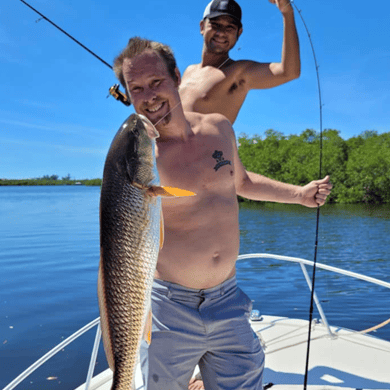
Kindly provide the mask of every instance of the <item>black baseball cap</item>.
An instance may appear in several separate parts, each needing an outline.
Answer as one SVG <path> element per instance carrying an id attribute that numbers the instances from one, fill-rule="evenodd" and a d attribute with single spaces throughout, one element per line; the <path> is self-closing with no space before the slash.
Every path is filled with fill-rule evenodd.
<path id="1" fill-rule="evenodd" d="M 241 8 L 237 2 L 233 0 L 212 0 L 206 7 L 203 15 L 203 19 L 207 17 L 209 19 L 224 15 L 232 17 L 237 23 L 239 28 L 243 27 L 241 21 L 242 15 Z"/>

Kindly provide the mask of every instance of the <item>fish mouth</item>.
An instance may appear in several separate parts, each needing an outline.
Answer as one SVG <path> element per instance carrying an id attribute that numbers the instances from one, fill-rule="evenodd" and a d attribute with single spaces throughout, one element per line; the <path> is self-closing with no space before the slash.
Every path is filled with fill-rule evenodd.
<path id="1" fill-rule="evenodd" d="M 146 130 L 147 134 L 150 139 L 154 139 L 159 137 L 160 135 L 158 131 L 153 124 L 146 116 L 139 114 L 138 114 Z"/>

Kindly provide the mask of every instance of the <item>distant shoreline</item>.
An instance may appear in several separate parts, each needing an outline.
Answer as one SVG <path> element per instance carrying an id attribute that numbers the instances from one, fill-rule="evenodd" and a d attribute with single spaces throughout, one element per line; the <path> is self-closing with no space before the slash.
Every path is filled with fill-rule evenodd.
<path id="1" fill-rule="evenodd" d="M 40 178 L 36 179 L 0 179 L 0 186 L 47 186 L 70 185 L 74 185 L 97 186 L 101 186 L 102 182 L 102 179 L 94 179 L 72 180 L 61 180 L 55 179 L 57 180 L 49 179 Z"/>

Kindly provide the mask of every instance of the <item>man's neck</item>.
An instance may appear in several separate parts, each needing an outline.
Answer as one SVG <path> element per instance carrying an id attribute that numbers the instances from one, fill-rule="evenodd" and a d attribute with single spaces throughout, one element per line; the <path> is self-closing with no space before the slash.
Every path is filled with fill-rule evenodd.
<path id="1" fill-rule="evenodd" d="M 176 108 L 182 112 L 176 112 L 169 124 L 165 125 L 158 126 L 156 127 L 160 134 L 160 138 L 157 138 L 157 143 L 162 143 L 172 141 L 186 142 L 192 133 L 191 125 L 186 118 L 184 113 L 182 110 L 181 106 Z"/>
<path id="2" fill-rule="evenodd" d="M 223 67 L 224 65 L 230 61 L 229 53 L 220 53 L 222 54 L 211 53 L 204 49 L 203 48 L 202 56 L 201 67 L 211 66 L 219 69 Z"/>

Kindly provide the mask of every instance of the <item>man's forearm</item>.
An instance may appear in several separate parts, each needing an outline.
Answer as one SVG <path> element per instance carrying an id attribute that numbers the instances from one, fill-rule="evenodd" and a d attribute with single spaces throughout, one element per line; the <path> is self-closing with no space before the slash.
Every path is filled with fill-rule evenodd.
<path id="1" fill-rule="evenodd" d="M 301 69 L 300 59 L 300 55 L 299 42 L 298 35 L 296 30 L 294 14 L 292 8 L 291 11 L 287 13 L 283 14 L 284 31 L 283 36 L 283 41 L 281 59 L 281 65 L 283 74 L 290 79 L 299 78 Z"/>
<path id="2" fill-rule="evenodd" d="M 302 187 L 280 182 L 252 172 L 247 172 L 247 177 L 238 190 L 237 188 L 237 194 L 248 199 L 259 201 L 266 201 L 282 203 L 301 204 L 302 200 Z"/>

